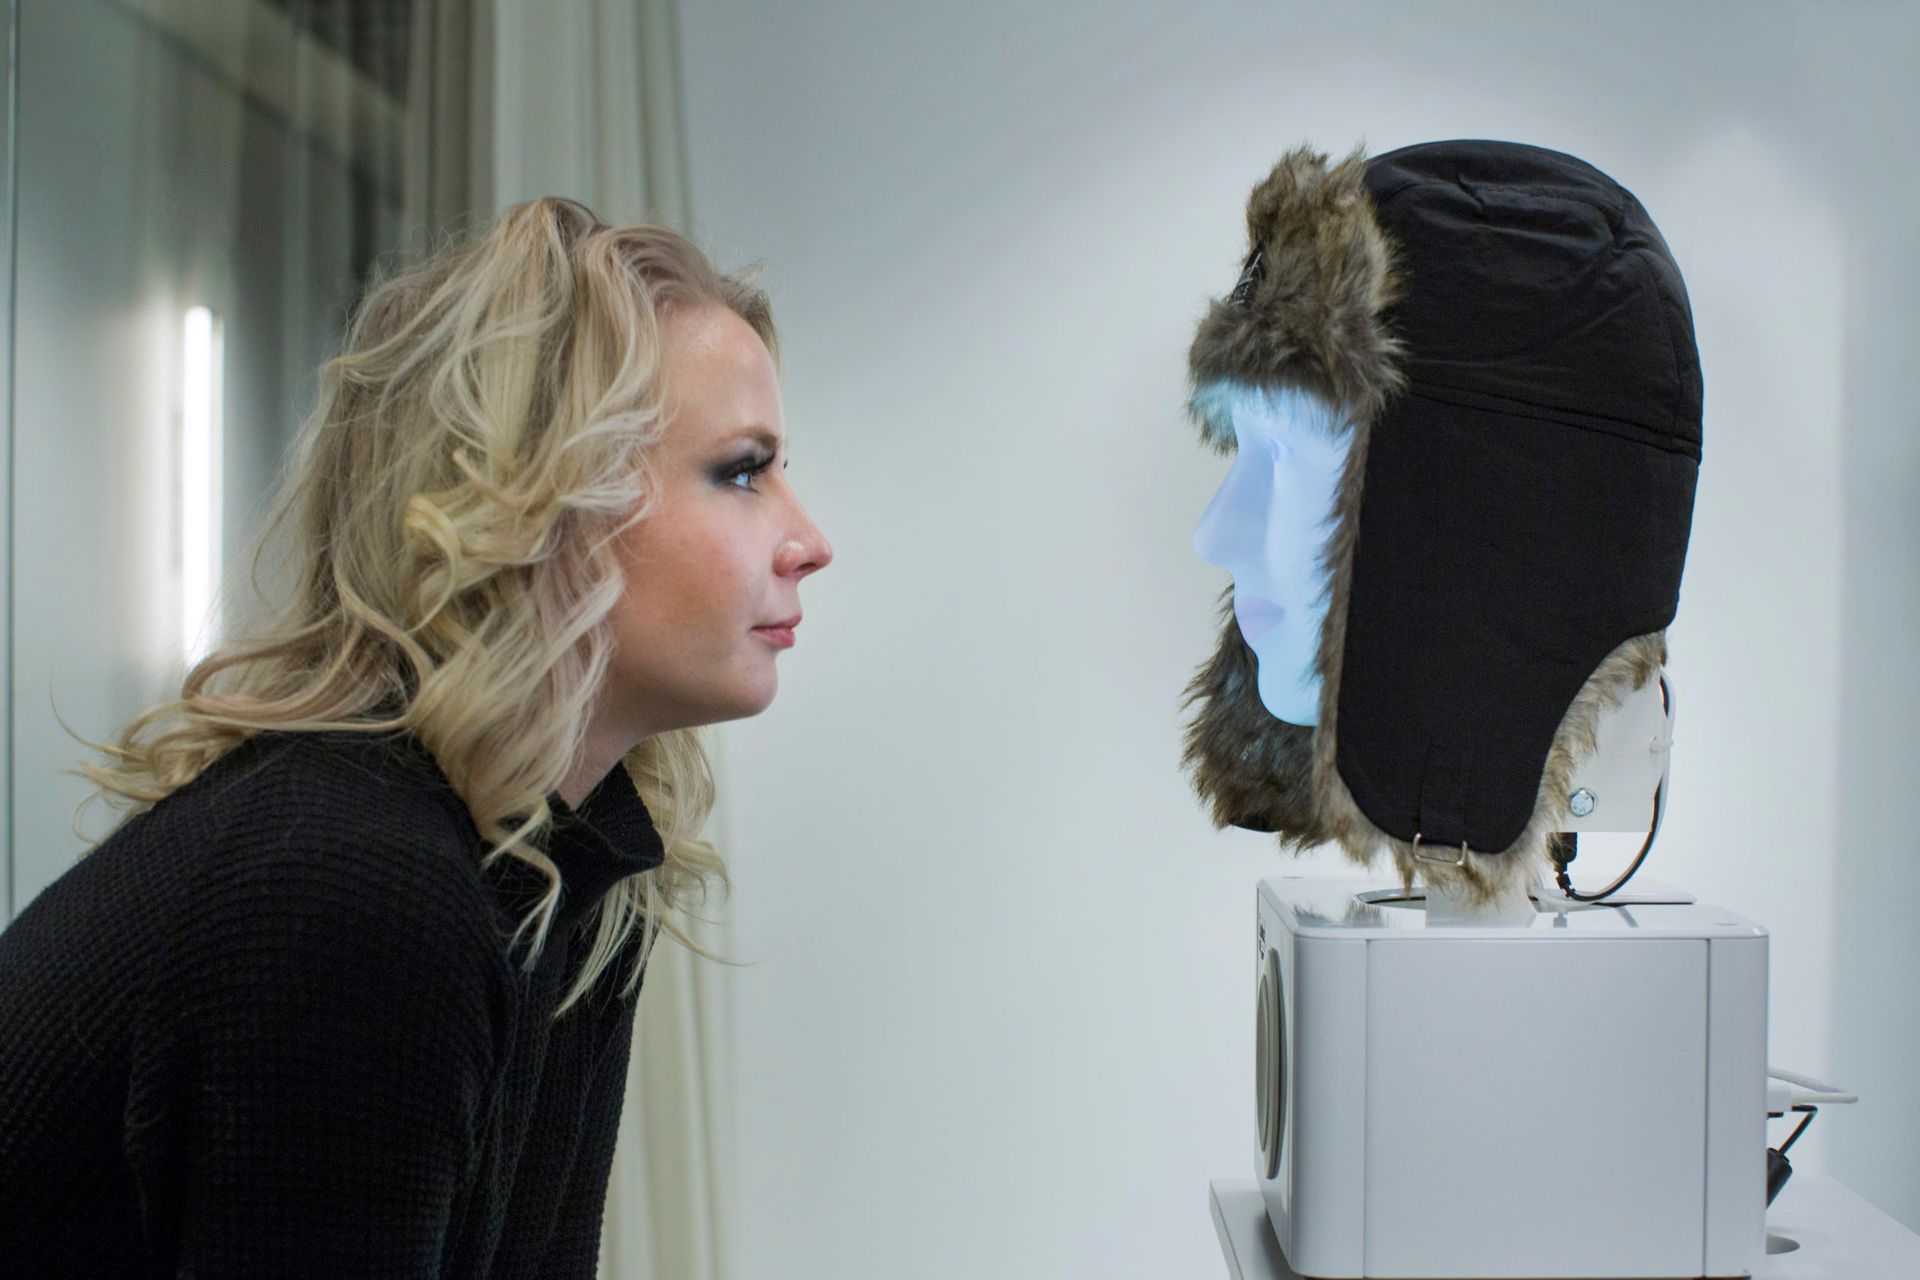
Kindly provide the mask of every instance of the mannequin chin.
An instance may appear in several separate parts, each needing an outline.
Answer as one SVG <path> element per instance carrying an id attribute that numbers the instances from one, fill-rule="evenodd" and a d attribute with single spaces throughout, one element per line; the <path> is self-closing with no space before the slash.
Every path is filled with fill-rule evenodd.
<path id="1" fill-rule="evenodd" d="M 1215 421 L 1231 418 L 1237 443 L 1235 461 L 1194 531 L 1193 546 L 1202 559 L 1226 569 L 1233 577 L 1235 618 L 1258 663 L 1258 691 L 1262 702 L 1276 718 L 1301 726 L 1314 726 L 1320 712 L 1321 678 L 1313 665 L 1329 603 L 1323 557 L 1334 496 L 1347 460 L 1351 435 L 1323 399 L 1294 388 L 1276 391 L 1224 381 L 1202 386 L 1193 397 L 1196 408 Z"/>

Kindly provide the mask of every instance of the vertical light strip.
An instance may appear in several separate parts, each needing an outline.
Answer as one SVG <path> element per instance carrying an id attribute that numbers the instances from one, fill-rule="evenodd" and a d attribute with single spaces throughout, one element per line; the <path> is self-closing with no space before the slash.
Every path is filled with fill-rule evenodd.
<path id="1" fill-rule="evenodd" d="M 181 473 L 178 505 L 182 554 L 181 601 L 182 647 L 188 668 L 204 656 L 214 639 L 213 595 L 221 574 L 220 558 L 222 487 L 223 332 L 220 318 L 206 307 L 194 307 L 185 314 L 183 352 Z"/>

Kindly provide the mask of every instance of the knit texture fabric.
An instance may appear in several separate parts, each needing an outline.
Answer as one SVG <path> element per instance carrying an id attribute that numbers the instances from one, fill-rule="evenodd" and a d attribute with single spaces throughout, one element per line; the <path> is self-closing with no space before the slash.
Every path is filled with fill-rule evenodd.
<path id="1" fill-rule="evenodd" d="M 260 733 L 119 829 L 37 896 L 0 936 L 0 1272 L 27 1277 L 593 1277 L 636 1006 L 617 994 L 638 957 L 637 938 L 563 1019 L 551 1020 L 592 939 L 574 928 L 618 880 L 662 863 L 662 844 L 625 768 L 617 766 L 575 812 L 551 795 L 556 821 L 545 846 L 563 876 L 562 903 L 536 970 L 523 973 L 527 941 L 509 950 L 508 936 L 545 880 L 511 857 L 482 872 L 486 843 L 431 754 L 410 734 Z"/>

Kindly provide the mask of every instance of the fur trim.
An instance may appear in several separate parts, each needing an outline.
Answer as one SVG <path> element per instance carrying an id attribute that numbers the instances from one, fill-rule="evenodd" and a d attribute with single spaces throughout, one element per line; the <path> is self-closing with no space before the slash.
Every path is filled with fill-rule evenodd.
<path id="1" fill-rule="evenodd" d="M 1207 445 L 1225 454 L 1236 446 L 1232 423 L 1220 418 L 1219 382 L 1307 390 L 1328 399 L 1352 437 L 1322 556 L 1330 599 L 1314 665 L 1323 685 L 1318 726 L 1305 728 L 1276 719 L 1258 698 L 1257 661 L 1233 617 L 1231 587 L 1221 597 L 1219 646 L 1186 687 L 1182 705 L 1202 704 L 1187 730 L 1182 762 L 1215 823 L 1274 833 L 1283 851 L 1295 853 L 1332 841 L 1360 867 L 1370 868 L 1386 853 L 1410 892 L 1415 878 L 1451 890 L 1469 905 L 1513 898 L 1549 871 L 1548 839 L 1566 821 L 1567 786 L 1575 770 L 1595 750 L 1594 729 L 1600 715 L 1652 676 L 1667 657 L 1664 630 L 1630 639 L 1607 656 L 1571 702 L 1551 744 L 1532 815 L 1519 839 L 1504 852 L 1471 851 L 1463 862 L 1415 857 L 1412 844 L 1388 836 L 1360 811 L 1336 766 L 1337 714 L 1349 601 L 1371 425 L 1405 384 L 1397 363 L 1403 349 L 1387 331 L 1381 313 L 1400 295 L 1391 246 L 1379 230 L 1363 180 L 1366 160 L 1360 148 L 1329 169 L 1326 156 L 1302 147 L 1289 152 L 1250 196 L 1247 215 L 1252 250 L 1234 292 L 1211 303 L 1190 350 L 1189 410 Z"/>
<path id="2" fill-rule="evenodd" d="M 1387 396 L 1404 384 L 1396 365 L 1402 350 L 1377 319 L 1400 293 L 1389 243 L 1379 229 L 1365 185 L 1364 147 L 1329 168 L 1327 156 L 1302 145 L 1287 153 L 1250 195 L 1246 216 L 1251 250 L 1240 281 L 1228 297 L 1211 302 L 1189 350 L 1190 394 L 1187 408 L 1209 446 L 1224 455 L 1236 446 L 1232 424 L 1204 394 L 1209 385 L 1224 381 L 1277 390 L 1296 386 L 1318 395 L 1350 420 L 1372 420 Z"/>

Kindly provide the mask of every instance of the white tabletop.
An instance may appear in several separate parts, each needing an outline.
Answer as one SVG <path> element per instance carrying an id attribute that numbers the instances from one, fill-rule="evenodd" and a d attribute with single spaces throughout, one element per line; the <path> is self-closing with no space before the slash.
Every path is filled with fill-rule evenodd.
<path id="1" fill-rule="evenodd" d="M 1755 1280 L 1913 1280 L 1920 1275 L 1920 1237 L 1831 1178 L 1795 1174 L 1766 1213 L 1769 1253 L 1753 1274 Z M 1223 1179 L 1210 1182 L 1211 1210 L 1231 1280 L 1300 1280 L 1286 1264 L 1268 1223 L 1258 1183 L 1250 1179 Z"/>

